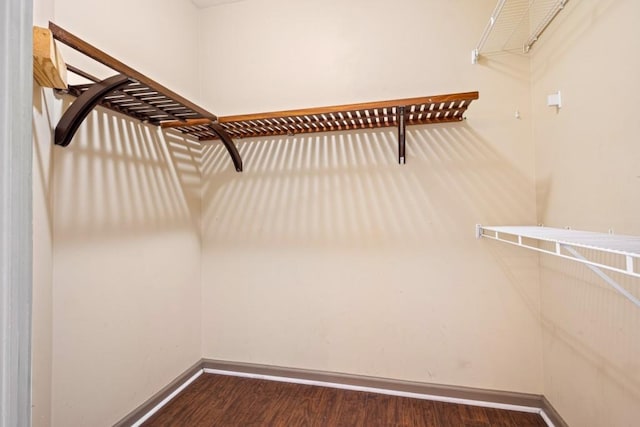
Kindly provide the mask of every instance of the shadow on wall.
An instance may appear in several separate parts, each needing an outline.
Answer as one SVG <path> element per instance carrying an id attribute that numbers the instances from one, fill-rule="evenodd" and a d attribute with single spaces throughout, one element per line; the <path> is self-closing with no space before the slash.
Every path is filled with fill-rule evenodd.
<path id="1" fill-rule="evenodd" d="M 199 231 L 200 193 L 200 174 L 201 148 L 198 142 L 186 139 L 178 135 L 166 133 L 155 127 L 97 107 L 84 121 L 68 147 L 54 148 L 55 208 L 56 238 L 117 237 L 123 233 L 130 234 L 189 228 Z M 66 96 L 63 111 L 67 108 L 70 101 Z"/>
<path id="2" fill-rule="evenodd" d="M 39 185 L 34 185 L 34 188 L 40 188 L 43 194 L 34 194 L 34 199 L 38 199 L 44 201 L 42 205 L 46 212 L 46 216 L 48 223 L 47 231 L 53 230 L 53 215 L 52 192 L 51 188 L 53 181 L 53 157 L 51 154 L 50 142 L 41 135 L 38 128 L 35 115 L 32 119 L 32 132 L 34 141 L 33 146 L 34 175 L 33 179 L 39 181 Z M 47 125 L 51 128 L 55 127 L 56 115 L 45 100 L 45 95 L 42 88 L 34 81 L 33 90 L 33 107 L 39 116 L 45 117 L 47 121 Z"/>
<path id="3" fill-rule="evenodd" d="M 497 51 L 493 52 L 486 52 L 479 56 L 477 66 L 488 67 L 494 73 L 499 73 L 503 78 L 524 83 L 522 84 L 529 84 L 529 80 L 523 81 L 523 75 L 527 75 L 529 71 L 523 70 L 523 61 L 514 60 L 514 58 L 519 57 L 526 58 L 526 54 L 521 52 L 505 51 Z M 528 60 L 526 64 L 528 70 Z"/>
<path id="4" fill-rule="evenodd" d="M 599 406 L 592 403 L 591 394 L 596 394 L 596 399 L 607 406 L 607 399 L 621 401 L 628 399 L 636 403 L 627 407 L 629 413 L 623 415 L 630 420 L 640 416 L 640 335 L 640 309 L 608 285 L 582 264 L 544 255 L 541 259 L 541 278 L 544 309 L 543 322 L 548 368 L 546 374 L 548 382 L 555 385 L 551 390 L 557 394 L 549 397 L 561 409 L 565 401 L 577 400 L 582 402 L 587 417 L 598 418 L 602 425 L 612 422 L 614 414 L 592 413 Z M 607 273 L 622 286 L 636 296 L 640 297 L 640 279 L 615 273 Z"/>
<path id="5" fill-rule="evenodd" d="M 555 23 L 546 29 L 543 37 L 537 46 L 532 50 L 532 54 L 536 55 L 538 50 L 544 49 L 544 40 L 554 40 L 553 49 L 546 52 L 544 56 L 546 59 L 537 66 L 532 68 L 532 74 L 531 79 L 535 82 L 542 78 L 547 72 L 549 68 L 553 66 L 570 52 L 575 44 L 579 41 L 582 36 L 590 30 L 593 25 L 605 17 L 623 2 L 619 0 L 601 0 L 596 2 L 568 2 L 567 6 L 557 17 Z M 568 26 L 568 22 L 574 22 L 573 26 Z"/>
<path id="6" fill-rule="evenodd" d="M 517 168 L 510 164 L 485 140 L 465 123 L 415 127 L 409 128 L 407 142 L 407 165 L 397 164 L 397 135 L 395 129 L 363 132 L 350 132 L 276 138 L 267 141 L 252 139 L 236 141 L 245 163 L 245 171 L 240 176 L 234 172 L 224 148 L 220 143 L 203 147 L 203 236 L 213 245 L 259 246 L 286 245 L 305 247 L 339 246 L 344 248 L 383 245 L 405 246 L 473 238 L 474 223 L 520 223 L 535 220 L 533 185 Z"/>

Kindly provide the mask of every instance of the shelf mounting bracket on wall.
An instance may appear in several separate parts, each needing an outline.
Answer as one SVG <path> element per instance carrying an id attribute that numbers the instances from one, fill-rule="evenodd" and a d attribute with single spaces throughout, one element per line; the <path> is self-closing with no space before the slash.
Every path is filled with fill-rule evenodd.
<path id="1" fill-rule="evenodd" d="M 603 271 L 607 270 L 633 277 L 640 278 L 640 272 L 635 264 L 640 260 L 640 237 L 554 228 L 535 226 L 483 226 L 477 223 L 475 232 L 476 238 L 484 237 L 533 250 L 539 252 L 583 263 L 608 284 L 635 305 L 640 307 L 640 300 Z M 586 249 L 596 253 L 613 255 L 623 260 L 624 268 L 620 267 L 616 260 L 598 261 L 589 260 L 578 249 Z"/>
<path id="2" fill-rule="evenodd" d="M 189 133 L 200 140 L 216 138 L 220 138 L 232 159 L 235 169 L 239 172 L 243 170 L 242 159 L 231 137 L 219 123 L 216 116 L 100 50 L 54 24 L 50 22 L 49 29 L 56 40 L 110 68 L 120 74 L 102 81 L 68 65 L 68 70 L 90 80 L 92 84 L 69 86 L 68 93 L 77 97 L 76 101 L 69 107 L 56 127 L 55 136 L 55 144 L 66 146 L 70 143 L 79 126 L 94 107 L 98 105 L 150 124 L 160 126 L 168 122 L 177 122 L 184 126 L 195 120 L 202 124 L 202 129 L 197 134 Z"/>
<path id="3" fill-rule="evenodd" d="M 406 162 L 405 150 L 406 140 L 406 126 L 405 107 L 400 105 L 397 109 L 398 136 L 398 148 L 399 164 L 405 164 Z"/>

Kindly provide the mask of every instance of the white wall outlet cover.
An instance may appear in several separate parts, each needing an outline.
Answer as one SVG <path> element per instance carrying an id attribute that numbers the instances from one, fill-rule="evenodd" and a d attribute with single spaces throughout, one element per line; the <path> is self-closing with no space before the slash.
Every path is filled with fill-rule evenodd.
<path id="1" fill-rule="evenodd" d="M 557 93 L 548 95 L 547 100 L 547 105 L 550 106 L 556 106 L 557 108 L 561 108 L 562 104 L 561 103 L 561 93 L 559 90 Z"/>

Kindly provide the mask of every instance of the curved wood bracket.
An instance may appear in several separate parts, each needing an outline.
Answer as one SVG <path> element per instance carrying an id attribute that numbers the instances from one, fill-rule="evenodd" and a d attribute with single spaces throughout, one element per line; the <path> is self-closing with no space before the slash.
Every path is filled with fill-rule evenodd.
<path id="1" fill-rule="evenodd" d="M 243 166 L 241 157 L 232 139 L 224 129 L 218 122 L 214 122 L 209 125 L 215 132 L 219 137 L 225 146 L 231 157 L 237 172 L 241 172 L 243 170 Z"/>
<path id="2" fill-rule="evenodd" d="M 90 88 L 80 95 L 76 100 L 65 112 L 56 127 L 54 141 L 56 145 L 67 146 L 86 117 L 100 101 L 105 96 L 111 92 L 124 86 L 132 81 L 129 77 L 119 74 L 96 83 Z"/>

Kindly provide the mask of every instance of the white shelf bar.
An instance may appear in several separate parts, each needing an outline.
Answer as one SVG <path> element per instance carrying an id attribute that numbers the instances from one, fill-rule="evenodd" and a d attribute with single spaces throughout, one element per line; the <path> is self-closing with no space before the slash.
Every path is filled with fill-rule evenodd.
<path id="1" fill-rule="evenodd" d="M 579 262 L 585 264 L 611 286 L 640 308 L 640 300 L 626 290 L 603 272 L 600 270 L 607 270 L 634 277 L 640 278 L 640 272 L 635 269 L 636 261 L 640 259 L 640 236 L 620 235 L 537 226 L 483 226 L 479 224 L 476 227 L 476 238 L 484 237 L 547 254 Z M 586 249 L 605 254 L 613 254 L 624 258 L 624 268 L 587 259 L 577 249 Z M 538 242 L 548 242 L 554 245 L 554 251 L 539 247 Z M 529 239 L 530 243 L 523 239 Z"/>
<path id="2" fill-rule="evenodd" d="M 484 54 L 520 50 L 524 53 L 528 53 L 533 46 L 550 24 L 563 9 L 569 0 L 497 0 L 496 5 L 478 42 L 472 51 L 471 60 L 472 64 L 477 64 L 480 56 Z"/>
<path id="3" fill-rule="evenodd" d="M 534 31 L 527 40 L 523 46 L 523 50 L 525 53 L 529 51 L 533 45 L 557 15 L 565 6 L 565 5 L 568 0 L 556 0 L 545 16 L 542 19 Z"/>
<path id="4" fill-rule="evenodd" d="M 505 4 L 506 0 L 498 0 L 498 1 L 494 9 L 484 30 L 478 43 L 472 52 L 472 64 L 476 64 L 478 60 L 479 55 L 485 44 L 487 39 L 491 32 Z"/>

